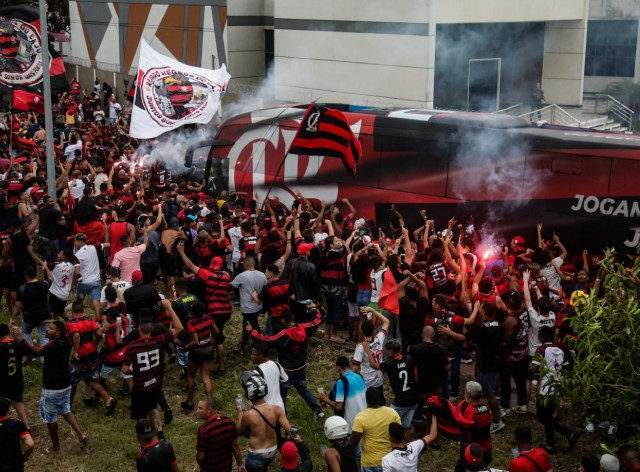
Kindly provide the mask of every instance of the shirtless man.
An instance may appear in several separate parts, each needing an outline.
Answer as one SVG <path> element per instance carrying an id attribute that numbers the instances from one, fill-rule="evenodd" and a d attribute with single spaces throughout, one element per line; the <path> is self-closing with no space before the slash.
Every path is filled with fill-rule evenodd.
<path id="1" fill-rule="evenodd" d="M 245 391 L 245 395 L 252 403 L 252 408 L 243 413 L 240 403 L 235 404 L 238 412 L 237 431 L 240 437 L 250 428 L 248 450 L 244 464 L 247 472 L 266 472 L 268 467 L 277 457 L 277 442 L 276 429 L 280 424 L 287 434 L 291 434 L 291 426 L 284 412 L 281 407 L 266 403 L 265 398 L 268 392 L 267 382 L 255 372 L 245 371 L 241 377 L 241 383 Z M 299 436 L 293 439 L 296 442 L 302 442 Z"/>
<path id="2" fill-rule="evenodd" d="M 178 218 L 172 218 L 169 223 L 168 228 L 161 235 L 161 241 L 166 251 L 159 259 L 161 269 L 163 273 L 163 281 L 165 285 L 166 293 L 170 294 L 174 294 L 174 283 L 177 270 L 176 265 L 175 244 L 178 239 L 187 240 L 187 237 L 184 232 L 180 230 L 180 224 Z M 163 211 L 159 211 L 160 218 L 164 221 L 164 215 Z"/>

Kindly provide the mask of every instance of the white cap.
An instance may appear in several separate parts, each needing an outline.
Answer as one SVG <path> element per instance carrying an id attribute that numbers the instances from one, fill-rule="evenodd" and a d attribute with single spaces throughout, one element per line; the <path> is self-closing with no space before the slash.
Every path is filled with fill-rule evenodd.
<path id="1" fill-rule="evenodd" d="M 343 438 L 348 435 L 349 426 L 347 422 L 344 418 L 337 416 L 333 416 L 326 419 L 324 427 L 324 431 L 326 438 L 330 440 Z"/>
<path id="2" fill-rule="evenodd" d="M 600 458 L 600 463 L 601 467 L 604 472 L 619 472 L 619 460 L 614 456 L 609 454 L 605 454 Z"/>

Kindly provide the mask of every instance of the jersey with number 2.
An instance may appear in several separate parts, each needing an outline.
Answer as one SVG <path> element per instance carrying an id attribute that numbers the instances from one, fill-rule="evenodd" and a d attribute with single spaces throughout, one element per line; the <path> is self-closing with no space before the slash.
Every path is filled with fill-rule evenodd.
<path id="1" fill-rule="evenodd" d="M 398 407 L 409 407 L 417 404 L 418 399 L 416 389 L 414 383 L 414 375 L 415 365 L 411 355 L 401 356 L 394 358 L 380 364 L 381 371 L 386 372 L 388 376 L 395 397 L 393 404 Z"/>
<path id="2" fill-rule="evenodd" d="M 133 390 L 142 391 L 147 391 L 162 385 L 164 369 L 164 346 L 174 340 L 174 336 L 172 330 L 158 336 L 141 338 L 132 342 L 127 346 L 123 362 L 123 366 L 131 366 L 134 379 Z"/>

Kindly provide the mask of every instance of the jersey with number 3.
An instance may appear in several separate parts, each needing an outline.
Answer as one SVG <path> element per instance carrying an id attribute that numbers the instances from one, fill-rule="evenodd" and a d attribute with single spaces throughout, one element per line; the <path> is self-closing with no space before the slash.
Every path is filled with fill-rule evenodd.
<path id="1" fill-rule="evenodd" d="M 7 397 L 9 392 L 22 392 L 23 388 L 22 361 L 24 351 L 20 342 L 12 339 L 13 340 L 0 341 L 0 384 L 7 393 Z"/>
<path id="2" fill-rule="evenodd" d="M 409 407 L 417 404 L 418 399 L 416 389 L 414 383 L 414 374 L 415 366 L 412 357 L 409 355 L 403 356 L 401 355 L 380 364 L 380 368 L 382 372 L 386 372 L 395 397 L 393 404 L 398 407 Z"/>
<path id="3" fill-rule="evenodd" d="M 74 269 L 74 265 L 69 262 L 60 262 L 56 263 L 48 263 L 49 270 L 51 271 L 53 277 L 53 281 L 49 291 L 59 299 L 65 301 L 67 300 L 70 293 L 72 282 Z"/>
<path id="4" fill-rule="evenodd" d="M 162 385 L 164 369 L 164 346 L 173 341 L 174 337 L 172 330 L 158 336 L 141 338 L 130 343 L 126 348 L 125 354 L 123 362 L 123 366 L 130 366 L 133 372 L 133 390 L 140 391 L 147 391 Z"/>

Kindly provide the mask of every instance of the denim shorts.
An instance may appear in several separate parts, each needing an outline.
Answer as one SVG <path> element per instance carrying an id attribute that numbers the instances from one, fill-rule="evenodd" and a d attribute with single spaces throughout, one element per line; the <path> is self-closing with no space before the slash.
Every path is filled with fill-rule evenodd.
<path id="1" fill-rule="evenodd" d="M 122 373 L 122 366 L 113 367 L 109 367 L 105 365 L 103 365 L 100 372 L 100 378 L 107 379 L 115 376 L 120 374 L 121 378 L 126 379 L 133 378 L 133 375 L 129 375 Z"/>
<path id="2" fill-rule="evenodd" d="M 414 416 L 414 412 L 417 408 L 417 404 L 409 407 L 399 407 L 391 403 L 390 407 L 397 412 L 400 417 L 402 426 L 408 429 L 411 425 L 412 420 Z"/>
<path id="3" fill-rule="evenodd" d="M 78 299 L 84 299 L 87 294 L 91 294 L 91 300 L 100 300 L 100 281 L 92 284 L 86 283 L 78 283 L 77 286 L 76 295 Z"/>
<path id="4" fill-rule="evenodd" d="M 255 454 L 250 451 L 248 451 L 246 455 L 244 464 L 247 472 L 266 472 L 269 466 L 278 456 L 277 452 L 271 456 L 267 456 L 267 454 Z"/>
<path id="5" fill-rule="evenodd" d="M 70 412 L 70 402 L 71 386 L 66 389 L 61 391 L 45 390 L 43 388 L 39 408 L 41 421 L 45 423 L 56 423 L 58 415 L 64 415 Z"/>
<path id="6" fill-rule="evenodd" d="M 382 466 L 377 466 L 373 467 L 362 467 L 362 471 L 365 472 L 382 472 Z"/>
<path id="7" fill-rule="evenodd" d="M 182 352 L 180 351 L 180 347 L 176 345 L 173 345 L 172 348 L 177 357 L 178 362 L 181 367 L 186 368 L 188 363 L 188 359 L 189 353 L 187 352 Z"/>
<path id="8" fill-rule="evenodd" d="M 494 372 L 485 373 L 479 372 L 475 380 L 481 385 L 483 394 L 486 397 L 494 397 L 497 379 L 498 374 Z"/>
<path id="9" fill-rule="evenodd" d="M 72 386 L 77 386 L 83 379 L 87 386 L 92 382 L 98 382 L 97 369 L 98 371 L 98 363 L 95 363 L 95 365 L 87 366 L 75 366 L 72 364 L 69 365 L 70 375 L 70 381 Z"/>

